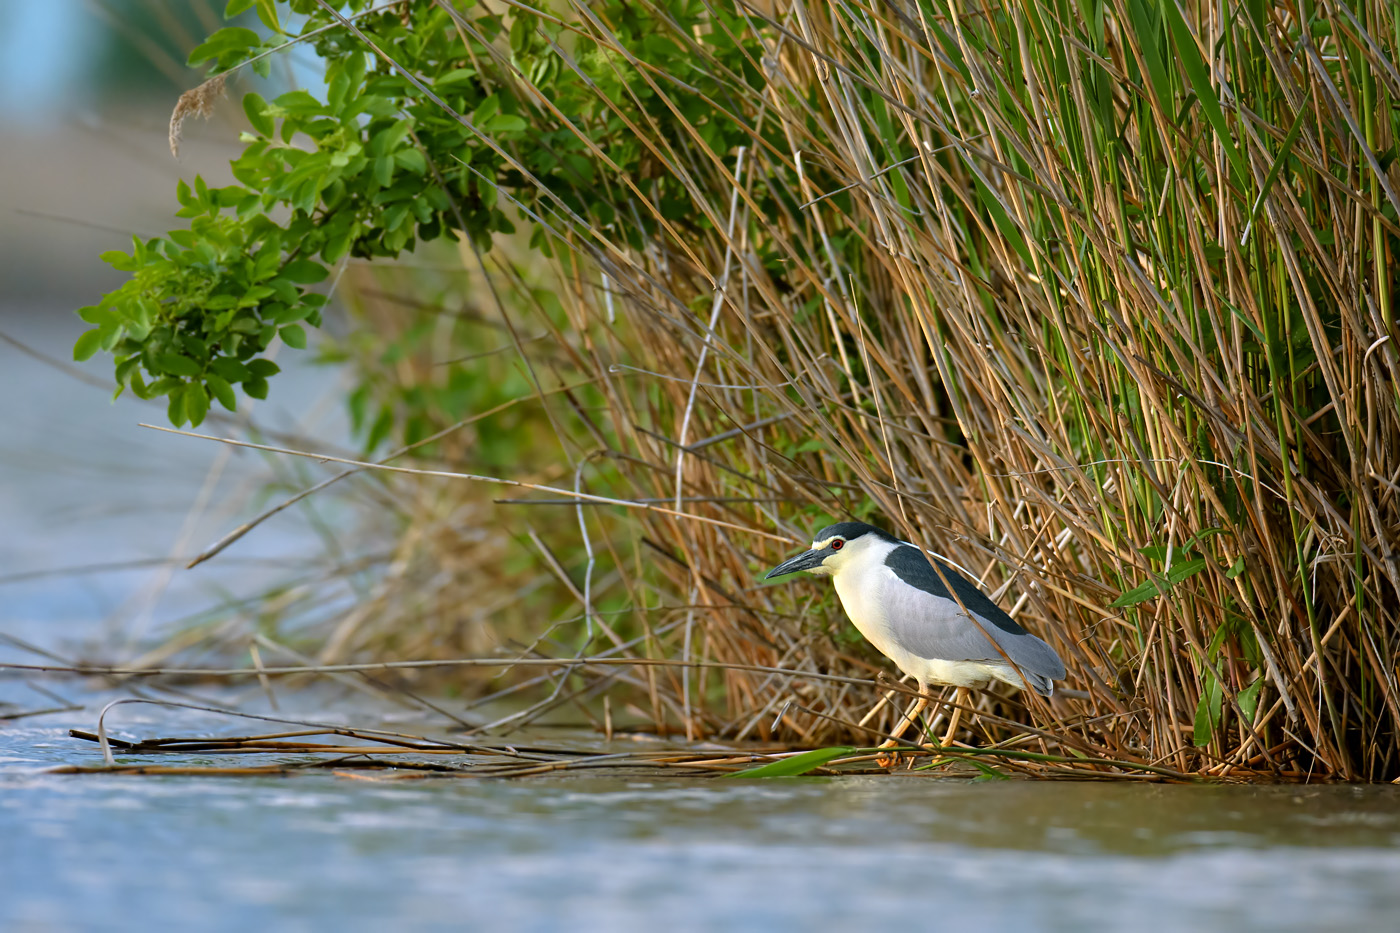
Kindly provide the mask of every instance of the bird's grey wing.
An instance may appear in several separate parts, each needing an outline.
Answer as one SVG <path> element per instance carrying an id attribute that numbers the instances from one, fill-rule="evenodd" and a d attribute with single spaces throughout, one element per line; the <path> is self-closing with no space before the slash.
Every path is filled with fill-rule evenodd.
<path id="1" fill-rule="evenodd" d="M 888 573 L 881 595 L 891 636 L 901 648 L 920 657 L 956 661 L 1012 662 L 1026 674 L 1048 680 L 1063 679 L 1066 670 L 1060 658 L 1047 643 L 1023 629 L 967 579 L 940 561 L 941 577 L 918 548 L 908 545 L 894 550 L 886 560 Z M 975 616 L 976 624 L 963 610 L 963 606 Z M 962 605 L 952 597 L 955 592 Z"/>

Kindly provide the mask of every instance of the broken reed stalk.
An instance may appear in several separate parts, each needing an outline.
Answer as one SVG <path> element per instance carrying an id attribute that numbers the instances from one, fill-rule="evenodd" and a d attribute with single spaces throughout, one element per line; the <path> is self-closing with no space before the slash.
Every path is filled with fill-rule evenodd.
<path id="1" fill-rule="evenodd" d="M 785 750 L 664 748 L 649 751 L 596 754 L 574 749 L 511 746 L 498 748 L 442 744 L 426 737 L 387 745 L 381 732 L 344 727 L 331 730 L 306 730 L 234 737 L 162 738 L 131 742 L 74 729 L 70 736 L 102 745 L 106 761 L 103 766 L 67 765 L 50 770 L 54 774 L 116 773 L 162 775 L 253 776 L 312 770 L 356 769 L 424 772 L 444 776 L 515 778 L 581 770 L 624 769 L 632 773 L 684 770 L 693 775 L 730 775 L 758 764 L 776 763 L 805 753 Z M 902 760 L 901 767 L 926 771 L 950 761 L 975 765 L 977 772 L 999 774 L 996 765 L 1010 766 L 1023 775 L 1115 777 L 1190 782 L 1194 776 L 1140 763 L 1041 754 L 1001 748 L 975 749 L 903 745 L 894 749 L 852 748 L 823 766 L 802 773 L 833 775 L 870 772 L 869 763 L 884 755 L 894 754 Z M 252 766 L 177 766 L 115 761 L 108 750 L 114 745 L 125 758 L 144 755 L 296 755 L 299 760 Z M 317 736 L 328 732 L 373 743 L 360 746 L 286 741 L 288 737 Z M 436 756 L 438 761 L 416 761 L 399 756 Z M 457 762 L 441 762 L 443 756 L 457 756 Z M 306 755 L 336 756 L 305 760 Z M 1059 766 L 1075 764 L 1073 772 Z"/>

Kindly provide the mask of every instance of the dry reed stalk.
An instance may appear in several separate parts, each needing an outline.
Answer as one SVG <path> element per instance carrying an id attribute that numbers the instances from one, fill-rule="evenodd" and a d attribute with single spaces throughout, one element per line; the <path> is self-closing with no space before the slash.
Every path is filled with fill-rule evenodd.
<path id="1" fill-rule="evenodd" d="M 286 741 L 287 737 L 323 735 L 324 729 L 219 738 L 162 738 L 131 742 L 80 730 L 70 730 L 71 737 L 117 748 L 127 761 L 110 760 L 102 766 L 69 765 L 50 769 L 53 774 L 119 773 L 136 775 L 251 776 L 335 769 L 418 771 L 444 776 L 510 778 L 533 777 L 579 770 L 623 770 L 641 776 L 680 772 L 698 776 L 728 776 L 756 766 L 777 763 L 804 753 L 772 748 L 668 748 L 600 754 L 569 748 L 515 745 L 499 748 L 442 744 L 426 738 L 386 743 L 384 733 L 339 727 L 332 732 L 366 741 L 365 745 L 332 745 L 322 742 Z M 970 765 L 970 770 L 951 774 L 1009 776 L 1002 768 L 1023 776 L 1142 779 L 1178 782 L 1191 781 L 1193 776 L 1158 767 L 1104 759 L 1036 754 L 1008 748 L 969 749 L 953 748 L 929 749 L 911 746 L 900 749 L 901 767 L 948 777 L 947 763 Z M 132 763 L 132 756 L 201 755 L 297 755 L 298 761 L 248 766 L 170 766 Z M 878 750 L 853 748 L 804 773 L 832 775 L 869 773 Z M 454 756 L 457 761 L 421 761 L 399 756 Z M 307 760 L 307 755 L 336 756 Z"/>

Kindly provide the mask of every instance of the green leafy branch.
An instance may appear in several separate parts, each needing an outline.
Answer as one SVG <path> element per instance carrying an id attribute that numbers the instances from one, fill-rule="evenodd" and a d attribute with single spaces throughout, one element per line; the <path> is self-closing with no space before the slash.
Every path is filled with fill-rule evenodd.
<path id="1" fill-rule="evenodd" d="M 74 358 L 86 359 L 101 351 L 113 354 L 118 387 L 144 398 L 167 397 L 171 423 L 199 425 L 212 401 L 234 410 L 237 385 L 250 397 L 263 398 L 278 367 L 264 356 L 277 339 L 296 349 L 307 345 L 306 326 L 319 327 L 326 298 L 313 289 L 346 259 L 392 257 L 438 237 L 469 238 L 484 251 L 496 234 L 514 231 L 502 200 L 531 212 L 543 202 L 561 207 L 593 234 L 640 240 L 656 223 L 694 223 L 683 181 L 647 170 L 648 153 L 631 130 L 638 119 L 671 125 L 675 117 L 649 88 L 648 79 L 615 50 L 575 35 L 568 56 L 558 42 L 563 22 L 548 13 L 476 14 L 469 19 L 444 4 L 418 3 L 376 7 L 359 0 L 336 12 L 315 0 L 292 0 L 287 6 L 303 18 L 300 33 L 288 39 L 272 0 L 231 0 L 227 17 L 255 9 L 271 38 L 239 25 L 218 30 L 190 54 L 190 65 L 210 64 L 214 83 L 245 64 L 266 75 L 271 53 L 309 41 L 325 64 L 325 99 L 300 89 L 266 100 L 256 92 L 244 95 L 245 150 L 231 165 L 236 184 L 220 188 L 180 183 L 178 213 L 190 226 L 103 256 L 129 280 L 79 314 L 94 327 L 77 341 Z M 656 35 L 648 21 L 617 1 L 600 10 L 615 22 L 614 41 L 635 46 L 655 68 L 704 91 L 692 101 L 692 127 L 720 152 L 748 140 L 749 128 L 713 119 L 706 95 L 723 93 L 718 80 L 697 68 L 685 49 Z M 644 179 L 657 214 L 619 229 L 610 194 Z M 700 3 L 686 2 L 669 12 L 682 23 L 709 15 Z M 737 74 L 752 50 L 723 40 Z M 541 225 L 531 245 L 546 248 Z M 622 100 L 645 113 L 625 116 Z"/>

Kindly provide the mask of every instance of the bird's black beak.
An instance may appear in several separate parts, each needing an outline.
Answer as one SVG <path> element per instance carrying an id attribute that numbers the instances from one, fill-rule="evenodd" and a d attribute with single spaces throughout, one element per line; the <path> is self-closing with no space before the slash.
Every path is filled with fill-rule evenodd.
<path id="1" fill-rule="evenodd" d="M 801 571 L 808 570 L 820 565 L 828 554 L 827 550 L 809 550 L 780 564 L 767 573 L 764 579 L 768 579 Z"/>

